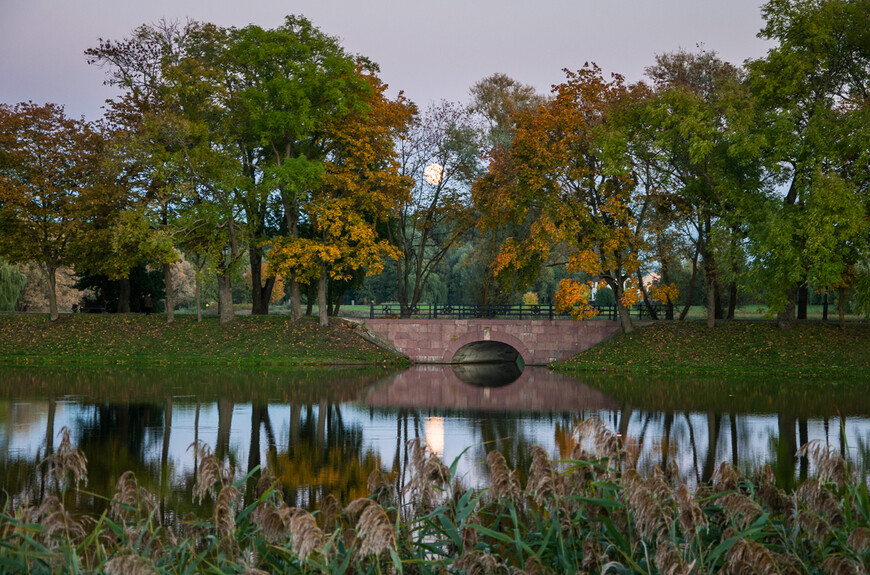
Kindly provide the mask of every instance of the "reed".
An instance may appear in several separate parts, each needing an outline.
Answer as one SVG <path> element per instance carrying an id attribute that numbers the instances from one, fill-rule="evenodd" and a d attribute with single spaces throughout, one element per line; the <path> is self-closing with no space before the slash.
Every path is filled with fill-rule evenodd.
<path id="1" fill-rule="evenodd" d="M 331 495 L 309 510 L 285 504 L 280 483 L 267 469 L 240 478 L 202 445 L 193 445 L 198 471 L 190 496 L 208 511 L 198 518 L 159 514 L 159 498 L 142 487 L 131 472 L 121 475 L 106 512 L 99 516 L 77 516 L 64 507 L 63 494 L 77 492 L 87 477 L 86 460 L 63 429 L 59 449 L 43 462 L 54 479 L 55 492 L 32 504 L 8 505 L 0 515 L 0 571 L 12 573 L 102 573 L 132 575 L 187 573 L 351 573 L 466 574 L 633 573 L 675 575 L 714 574 L 866 573 L 870 567 L 870 499 L 865 478 L 859 478 L 840 454 L 820 444 L 806 444 L 800 454 L 810 459 L 813 476 L 790 494 L 777 488 L 769 467 L 750 479 L 724 463 L 709 484 L 690 490 L 674 467 L 641 475 L 634 466 L 634 459 L 600 421 L 592 420 L 575 427 L 576 459 L 554 462 L 543 448 L 534 448 L 525 486 L 498 451 L 488 453 L 489 488 L 466 489 L 456 479 L 456 461 L 448 467 L 419 441 L 409 445 L 414 457 L 408 485 L 395 485 L 395 478 L 378 472 L 369 479 L 370 497 L 353 500 L 344 507 Z"/>

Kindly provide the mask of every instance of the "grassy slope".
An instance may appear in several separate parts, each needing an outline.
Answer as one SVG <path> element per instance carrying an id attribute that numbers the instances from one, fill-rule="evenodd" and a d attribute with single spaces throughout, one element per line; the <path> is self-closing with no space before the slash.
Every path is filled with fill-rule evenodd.
<path id="1" fill-rule="evenodd" d="M 311 365 L 397 362 L 399 358 L 359 338 L 348 325 L 336 320 L 329 328 L 321 328 L 311 317 L 292 323 L 285 317 L 238 317 L 230 324 L 221 326 L 216 318 L 207 317 L 198 325 L 194 317 L 182 316 L 169 326 L 161 316 L 117 315 L 64 315 L 56 322 L 49 322 L 46 315 L 24 314 L 0 314 L 0 363 L 23 363 L 78 362 L 86 363 L 259 364 Z"/>
<path id="2" fill-rule="evenodd" d="M 780 331 L 773 322 L 735 321 L 718 325 L 709 331 L 702 322 L 661 322 L 641 328 L 630 334 L 618 336 L 567 361 L 554 364 L 553 369 L 569 372 L 663 373 L 805 375 L 844 376 L 870 376 L 870 325 L 848 324 L 842 332 L 836 325 L 817 322 L 802 323 L 792 331 Z"/>

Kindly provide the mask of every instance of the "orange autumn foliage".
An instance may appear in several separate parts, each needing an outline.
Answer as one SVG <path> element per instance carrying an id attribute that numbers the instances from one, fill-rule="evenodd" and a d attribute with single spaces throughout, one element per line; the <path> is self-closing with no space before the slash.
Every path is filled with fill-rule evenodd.
<path id="1" fill-rule="evenodd" d="M 515 115 L 516 129 L 510 148 L 498 150 L 492 155 L 488 172 L 474 187 L 475 200 L 484 213 L 484 224 L 493 226 L 508 221 L 528 231 L 523 237 L 513 237 L 504 242 L 492 268 L 497 275 L 517 277 L 526 283 L 535 277 L 543 265 L 557 261 L 570 273 L 581 273 L 596 280 L 590 281 L 562 280 L 554 301 L 561 311 L 570 311 L 575 319 L 585 319 L 596 315 L 589 301 L 592 285 L 600 280 L 614 291 L 620 306 L 625 307 L 637 303 L 638 293 L 635 276 L 642 264 L 639 255 L 647 248 L 639 222 L 647 198 L 635 182 L 624 158 L 609 143 L 609 113 L 644 93 L 625 86 L 620 76 L 606 82 L 597 66 L 588 65 L 577 72 L 566 71 L 567 80 L 554 88 L 554 98 L 534 110 L 525 110 Z M 620 314 L 626 332 L 632 328 L 626 314 Z"/>

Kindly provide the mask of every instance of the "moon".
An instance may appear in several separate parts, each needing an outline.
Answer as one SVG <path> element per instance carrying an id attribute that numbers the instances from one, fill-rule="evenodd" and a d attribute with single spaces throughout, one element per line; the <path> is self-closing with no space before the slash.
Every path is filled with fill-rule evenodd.
<path id="1" fill-rule="evenodd" d="M 429 184 L 434 186 L 439 184 L 443 178 L 444 171 L 442 166 L 436 163 L 431 163 L 424 170 L 423 176 L 425 181 Z"/>

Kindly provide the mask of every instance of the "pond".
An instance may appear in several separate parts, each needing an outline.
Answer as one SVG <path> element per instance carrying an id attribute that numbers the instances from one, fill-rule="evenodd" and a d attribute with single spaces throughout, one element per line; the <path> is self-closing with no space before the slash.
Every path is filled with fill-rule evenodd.
<path id="1" fill-rule="evenodd" d="M 58 447 L 60 429 L 69 428 L 73 444 L 82 449 L 88 460 L 88 481 L 72 505 L 80 510 L 102 510 L 122 472 L 132 470 L 142 484 L 160 495 L 165 508 L 183 512 L 194 510 L 190 494 L 197 470 L 192 443 L 204 445 L 233 467 L 238 478 L 257 466 L 268 467 L 282 482 L 288 504 L 314 507 L 329 492 L 345 502 L 367 494 L 366 480 L 374 469 L 404 477 L 409 463 L 408 441 L 418 437 L 449 464 L 459 457 L 458 475 L 466 486 L 486 485 L 485 453 L 498 448 L 523 477 L 531 464 L 530 446 L 542 445 L 554 459 L 566 458 L 573 447 L 573 426 L 583 418 L 598 417 L 620 435 L 623 446 L 634 453 L 642 470 L 675 464 L 691 486 L 708 479 L 721 461 L 732 462 L 749 475 L 770 464 L 781 486 L 791 488 L 811 471 L 808 462 L 794 456 L 799 445 L 815 438 L 843 451 L 865 478 L 870 454 L 870 397 L 863 382 L 759 379 L 729 380 L 687 378 L 670 380 L 606 376 L 574 378 L 529 366 L 521 372 L 497 367 L 420 366 L 395 373 L 372 368 L 279 369 L 153 368 L 2 368 L 0 389 L 0 489 L 16 504 L 41 499 L 52 487 L 43 460 Z"/>

